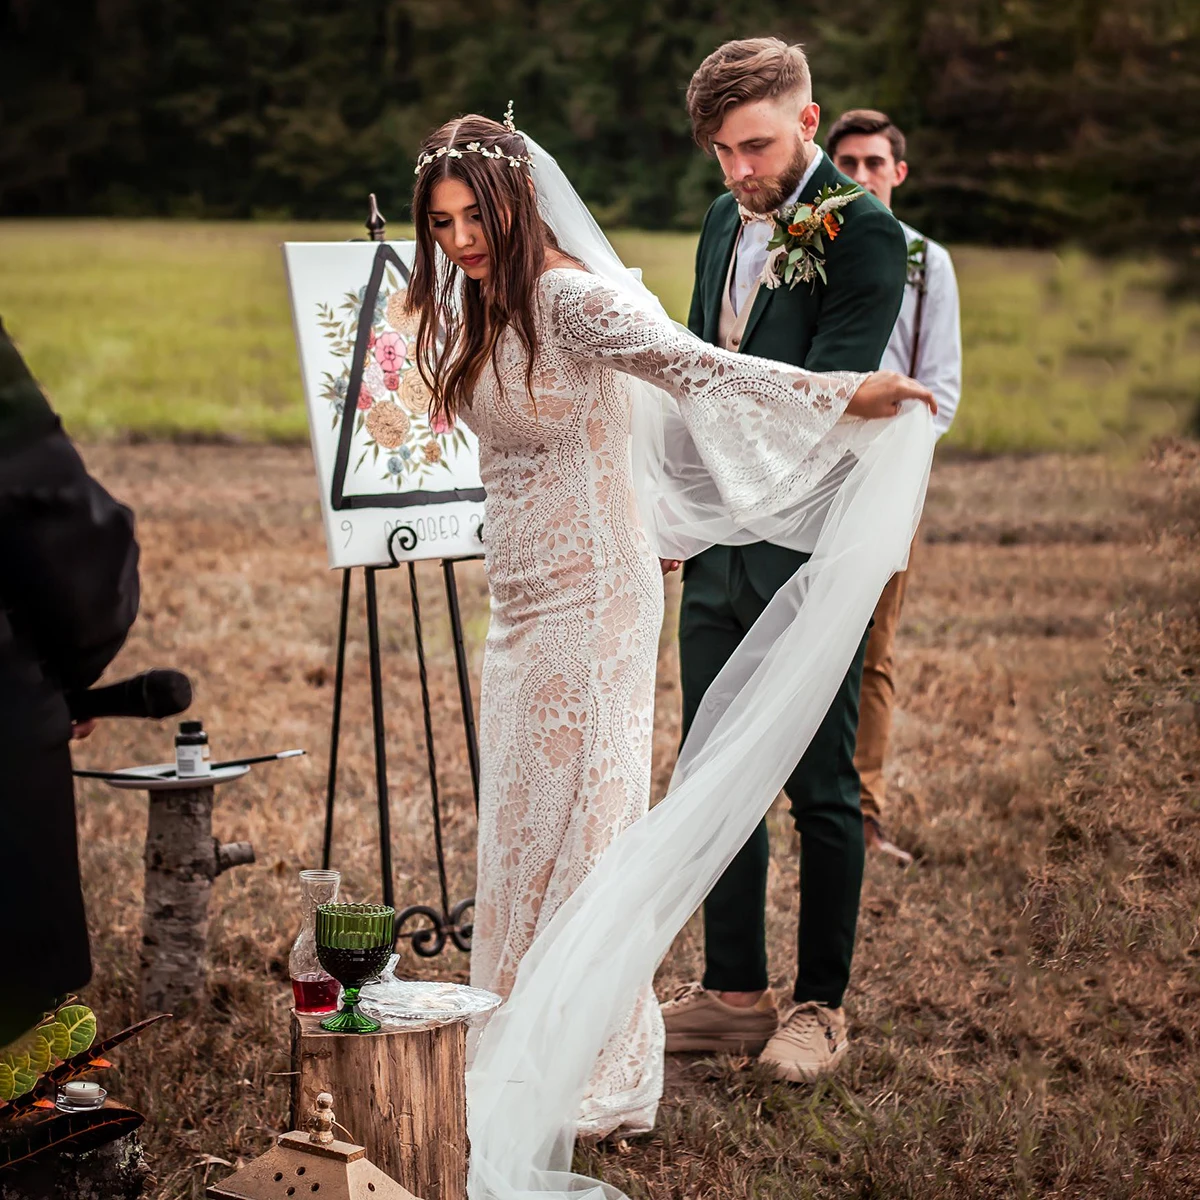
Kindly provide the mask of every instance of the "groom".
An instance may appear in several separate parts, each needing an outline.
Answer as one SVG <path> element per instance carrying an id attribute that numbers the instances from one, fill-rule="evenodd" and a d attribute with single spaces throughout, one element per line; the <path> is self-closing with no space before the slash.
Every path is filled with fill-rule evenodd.
<path id="1" fill-rule="evenodd" d="M 877 369 L 902 302 L 906 279 L 906 242 L 898 221 L 872 195 L 862 194 L 841 210 L 845 222 L 824 243 L 824 280 L 771 287 L 762 282 L 775 210 L 849 183 L 814 142 L 821 111 L 812 101 L 810 71 L 802 49 L 771 37 L 727 42 L 706 59 L 692 78 L 687 99 L 695 140 L 719 161 L 729 193 L 715 201 L 706 215 L 698 247 L 690 329 L 712 344 L 821 371 Z M 791 1007 L 781 1016 L 768 983 L 764 914 L 769 855 L 766 822 L 760 825 L 715 886 L 704 906 L 706 966 L 703 982 L 689 985 L 663 1007 L 668 1050 L 754 1053 L 779 1076 L 798 1083 L 831 1073 L 849 1047 L 842 998 L 849 979 L 863 869 L 864 839 L 854 752 L 866 630 L 862 643 L 818 731 L 785 786 L 801 844 L 798 966 Z M 684 732 L 690 727 L 706 689 L 773 596 L 810 555 L 760 542 L 742 547 L 713 547 L 685 565 L 679 631 Z"/>

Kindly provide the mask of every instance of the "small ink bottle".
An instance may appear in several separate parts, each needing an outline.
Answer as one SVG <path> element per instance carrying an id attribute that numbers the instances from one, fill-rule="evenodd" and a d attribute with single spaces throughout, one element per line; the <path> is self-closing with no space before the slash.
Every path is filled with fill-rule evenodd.
<path id="1" fill-rule="evenodd" d="M 211 774 L 210 753 L 207 735 L 200 720 L 191 719 L 180 722 L 179 731 L 175 738 L 176 773 L 179 778 Z"/>

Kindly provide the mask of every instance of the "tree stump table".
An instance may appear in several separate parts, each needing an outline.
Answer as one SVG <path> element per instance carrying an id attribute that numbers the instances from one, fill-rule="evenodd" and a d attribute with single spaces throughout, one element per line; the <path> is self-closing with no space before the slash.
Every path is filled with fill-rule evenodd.
<path id="1" fill-rule="evenodd" d="M 250 768 L 243 766 L 215 769 L 210 775 L 187 779 L 154 777 L 170 764 L 122 771 L 126 778 L 107 780 L 112 787 L 147 791 L 149 803 L 144 859 L 145 873 L 140 1002 L 141 1015 L 164 1011 L 178 1015 L 199 1007 L 206 994 L 209 904 L 214 878 L 234 866 L 254 862 L 254 850 L 249 842 L 222 843 L 212 836 L 212 820 L 215 786 L 242 777 Z"/>
<path id="2" fill-rule="evenodd" d="M 368 1159 L 421 1200 L 466 1200 L 468 1150 L 465 1083 L 467 1022 L 463 1020 L 448 1024 L 388 1026 L 375 1034 L 331 1033 L 319 1029 L 322 1016 L 292 1014 L 291 1122 L 293 1129 L 315 1105 L 318 1094 L 329 1091 L 338 1097 L 337 1116 L 346 1138 L 366 1148 Z"/>

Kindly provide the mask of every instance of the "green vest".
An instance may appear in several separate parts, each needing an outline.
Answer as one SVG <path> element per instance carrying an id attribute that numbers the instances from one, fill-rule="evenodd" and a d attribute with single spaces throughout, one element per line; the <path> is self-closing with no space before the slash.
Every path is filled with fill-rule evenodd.
<path id="1" fill-rule="evenodd" d="M 900 224 L 883 204 L 867 193 L 841 210 L 845 219 L 835 240 L 825 239 L 825 268 L 828 281 L 758 289 L 738 350 L 815 371 L 851 370 L 865 372 L 877 369 L 901 307 L 907 275 L 907 243 Z M 727 192 L 713 203 L 705 218 L 697 251 L 695 284 L 688 324 L 693 333 L 716 345 L 725 283 L 740 223 L 735 199 Z M 756 590 L 765 596 L 773 594 L 799 567 L 798 553 L 765 542 L 742 548 L 747 571 Z M 822 188 L 849 183 L 825 155 L 800 194 L 800 202 L 811 202 Z"/>

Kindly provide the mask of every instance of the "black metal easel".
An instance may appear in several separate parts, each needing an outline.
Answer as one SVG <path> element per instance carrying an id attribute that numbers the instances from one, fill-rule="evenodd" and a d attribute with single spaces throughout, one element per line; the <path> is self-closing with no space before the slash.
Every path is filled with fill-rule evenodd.
<path id="1" fill-rule="evenodd" d="M 396 911 L 396 939 L 408 938 L 416 955 L 429 958 L 440 954 L 449 941 L 461 951 L 470 952 L 472 927 L 468 917 L 474 906 L 473 896 L 451 905 L 443 845 L 439 784 L 415 562 L 407 564 L 424 721 L 439 888 L 439 908 L 431 904 L 413 904 Z M 418 541 L 414 527 L 402 523 L 390 532 L 387 544 L 390 566 L 364 566 L 369 663 L 378 813 L 382 895 L 384 904 L 395 906 L 392 861 L 376 573 L 399 568 L 394 542 L 403 550 L 412 550 Z M 482 557 L 478 555 L 441 559 L 454 647 L 461 709 L 476 810 L 479 802 L 479 751 L 454 564 Z M 338 634 L 322 866 L 330 867 L 352 568 L 344 568 Z M 384 242 L 386 225 L 372 193 L 367 228 L 371 241 Z M 417 927 L 406 931 L 413 922 Z"/>

